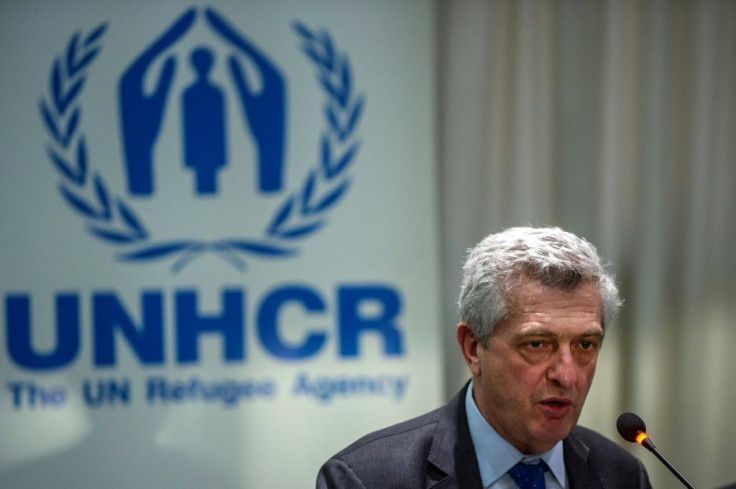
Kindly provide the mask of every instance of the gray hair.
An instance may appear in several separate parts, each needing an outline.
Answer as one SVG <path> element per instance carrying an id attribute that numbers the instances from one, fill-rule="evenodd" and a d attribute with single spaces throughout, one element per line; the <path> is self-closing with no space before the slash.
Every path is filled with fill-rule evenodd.
<path id="1" fill-rule="evenodd" d="M 602 312 L 601 322 L 603 329 L 615 319 L 622 302 L 613 276 L 606 272 L 594 246 L 584 239 L 558 228 L 515 227 L 488 236 L 469 251 L 465 264 L 459 299 L 460 320 L 470 326 L 482 345 L 486 344 L 496 324 L 505 318 L 510 312 L 507 297 L 520 278 L 525 277 L 539 281 L 544 285 L 564 290 L 572 290 L 581 283 L 597 283 L 600 295 Z"/>

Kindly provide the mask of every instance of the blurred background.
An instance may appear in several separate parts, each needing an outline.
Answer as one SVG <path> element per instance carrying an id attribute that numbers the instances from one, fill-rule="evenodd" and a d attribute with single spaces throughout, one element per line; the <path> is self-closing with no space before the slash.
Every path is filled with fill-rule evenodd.
<path id="1" fill-rule="evenodd" d="M 318 61 L 298 49 L 310 36 L 292 33 L 294 19 L 314 28 L 314 43 L 324 42 L 319 26 L 331 36 L 343 86 L 353 86 L 343 121 L 348 125 L 339 144 L 360 143 L 350 170 L 350 192 L 321 194 L 331 217 L 324 229 L 303 231 L 299 257 L 289 260 L 238 255 L 246 265 L 241 269 L 205 250 L 184 257 L 176 274 L 163 262 L 135 265 L 111 258 L 113 245 L 84 231 L 96 223 L 56 191 L 59 186 L 78 189 L 47 155 L 53 134 L 38 105 L 55 91 L 54 63 L 62 63 L 75 31 L 86 33 L 105 20 L 104 48 L 78 95 L 87 101 L 82 114 L 92 165 L 112 188 L 123 189 L 117 109 L 116 88 L 121 72 L 191 5 L 176 1 L 152 5 L 76 0 L 57 2 L 7 0 L 0 3 L 0 57 L 7 74 L 0 83 L 2 260 L 0 264 L 2 348 L 0 358 L 0 486 L 16 489 L 42 487 L 45 470 L 64 487 L 115 487 L 106 477 L 121 477 L 123 487 L 141 487 L 152 462 L 179 477 L 152 479 L 151 487 L 312 487 L 320 462 L 365 432 L 428 411 L 451 397 L 470 378 L 455 342 L 456 303 L 465 251 L 488 234 L 515 225 L 556 225 L 589 239 L 616 275 L 626 304 L 608 333 L 581 422 L 619 442 L 645 463 L 654 487 L 678 487 L 676 479 L 646 450 L 620 440 L 614 425 L 621 411 L 638 412 L 658 448 L 698 488 L 716 488 L 736 481 L 736 374 L 736 257 L 736 1 L 724 0 L 452 0 L 380 2 L 282 2 L 213 0 L 233 29 L 255 40 L 289 82 L 290 163 L 288 181 L 297 184 L 325 158 L 323 136 L 339 137 L 330 113 L 339 97 L 313 75 Z M 198 365 L 174 365 L 169 342 L 163 367 L 142 366 L 120 334 L 116 344 L 120 355 L 112 370 L 92 365 L 92 298 L 112 289 L 133 323 L 141 327 L 139 303 L 145 290 L 162 294 L 169 329 L 175 295 L 195 289 L 206 310 L 217 311 L 224 289 L 242 293 L 248 353 L 242 364 L 222 366 L 220 344 L 207 342 Z M 129 379 L 134 388 L 148 381 L 152 372 L 173 380 L 274 379 L 278 394 L 270 400 L 247 402 L 236 410 L 203 404 L 95 409 L 73 394 L 91 378 Z M 54 346 L 54 298 L 64 291 L 81 296 L 82 352 L 60 371 L 40 372 L 20 366 L 10 355 L 10 303 L 23 293 L 32 298 L 34 341 L 40 352 Z M 279 216 L 275 198 L 232 202 L 213 219 L 170 191 L 163 207 L 147 201 L 136 208 L 153 230 L 183 235 L 202 222 L 207 235 L 233 234 L 216 225 Z M 324 346 L 298 360 L 276 358 L 256 331 L 255 311 L 265 296 L 297 283 L 306 308 L 283 313 L 296 327 L 282 325 L 283 344 L 294 346 L 309 332 L 325 331 Z M 396 327 L 402 333 L 394 343 L 367 334 L 355 358 L 344 355 L 338 335 L 345 317 L 342 290 L 358 284 L 362 293 L 385 292 L 366 312 L 356 306 L 353 319 L 363 326 L 383 317 L 379 332 Z M 67 389 L 68 401 L 60 409 L 18 409 L 12 385 L 23 383 Z M 409 382 L 405 397 L 347 395 L 345 386 L 359 378 L 367 382 Z M 317 402 L 295 391 L 318 377 L 344 383 L 332 402 Z M 228 123 L 251 137 L 231 142 L 252 160 L 257 137 L 231 102 Z M 171 108 L 156 152 L 162 158 L 180 158 L 180 142 L 166 129 L 180 114 Z M 243 45 L 217 33 L 201 39 L 231 42 L 212 56 L 239 56 L 251 76 Z M 259 244 L 292 246 L 293 240 L 273 234 Z M 100 189 L 89 183 L 83 202 L 100 202 Z M 230 80 L 222 63 L 212 70 L 211 79 Z M 80 477 L 92 464 L 99 467 L 90 479 Z M 199 6 L 196 26 L 208 26 Z M 118 189 L 123 202 L 134 203 L 133 197 Z M 195 43 L 178 46 L 183 56 Z M 365 110 L 350 115 L 363 99 Z M 164 181 L 180 179 L 173 169 Z M 59 120 L 75 131 L 67 115 Z M 156 86 L 149 73 L 146 91 Z"/>
<path id="2" fill-rule="evenodd" d="M 464 250 L 490 231 L 518 224 L 554 224 L 587 237 L 610 263 L 626 301 L 620 318 L 609 333 L 581 422 L 618 439 L 614 424 L 619 413 L 630 409 L 644 418 L 655 444 L 698 487 L 714 487 L 736 479 L 730 454 L 736 452 L 736 358 L 732 346 L 736 339 L 736 261 L 732 252 L 736 234 L 736 49 L 736 1 L 622 1 L 536 1 L 442 2 L 438 4 L 439 168 L 445 323 L 449 326 L 457 320 L 454 304 Z M 455 391 L 466 375 L 448 328 L 446 332 L 448 393 Z M 633 445 L 632 450 L 647 464 L 654 487 L 675 487 L 679 484 L 647 451 Z"/>

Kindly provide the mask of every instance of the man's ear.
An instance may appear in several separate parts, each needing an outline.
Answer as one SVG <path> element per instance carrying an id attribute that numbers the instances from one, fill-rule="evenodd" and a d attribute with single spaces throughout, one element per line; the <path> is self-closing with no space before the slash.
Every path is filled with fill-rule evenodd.
<path id="1" fill-rule="evenodd" d="M 466 363 L 474 377 L 480 376 L 480 360 L 479 353 L 480 343 L 469 325 L 461 322 L 457 325 L 456 332 L 457 340 Z"/>

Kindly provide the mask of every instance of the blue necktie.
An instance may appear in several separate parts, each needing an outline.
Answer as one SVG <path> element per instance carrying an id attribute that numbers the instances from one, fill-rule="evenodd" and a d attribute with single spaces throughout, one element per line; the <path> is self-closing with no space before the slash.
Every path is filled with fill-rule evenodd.
<path id="1" fill-rule="evenodd" d="M 519 461 L 513 468 L 509 470 L 509 473 L 518 485 L 520 489 L 545 489 L 544 474 L 546 470 L 546 465 L 543 461 L 537 464 L 524 464 Z"/>

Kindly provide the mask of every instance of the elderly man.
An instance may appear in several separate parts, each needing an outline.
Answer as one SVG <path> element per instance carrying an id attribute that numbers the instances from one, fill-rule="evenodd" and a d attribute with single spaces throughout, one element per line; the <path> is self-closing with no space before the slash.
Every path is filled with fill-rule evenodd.
<path id="1" fill-rule="evenodd" d="M 447 405 L 417 418 L 365 436 L 328 460 L 318 473 L 317 488 L 411 489 L 416 488 L 502 489 L 506 488 L 537 489 L 650 488 L 649 478 L 639 460 L 599 434 L 576 425 L 594 375 L 598 356 L 606 329 L 618 311 L 620 301 L 617 286 L 601 264 L 595 248 L 585 240 L 557 228 L 514 228 L 486 237 L 468 254 L 459 302 L 461 320 L 457 327 L 457 340 L 473 379 Z"/>

